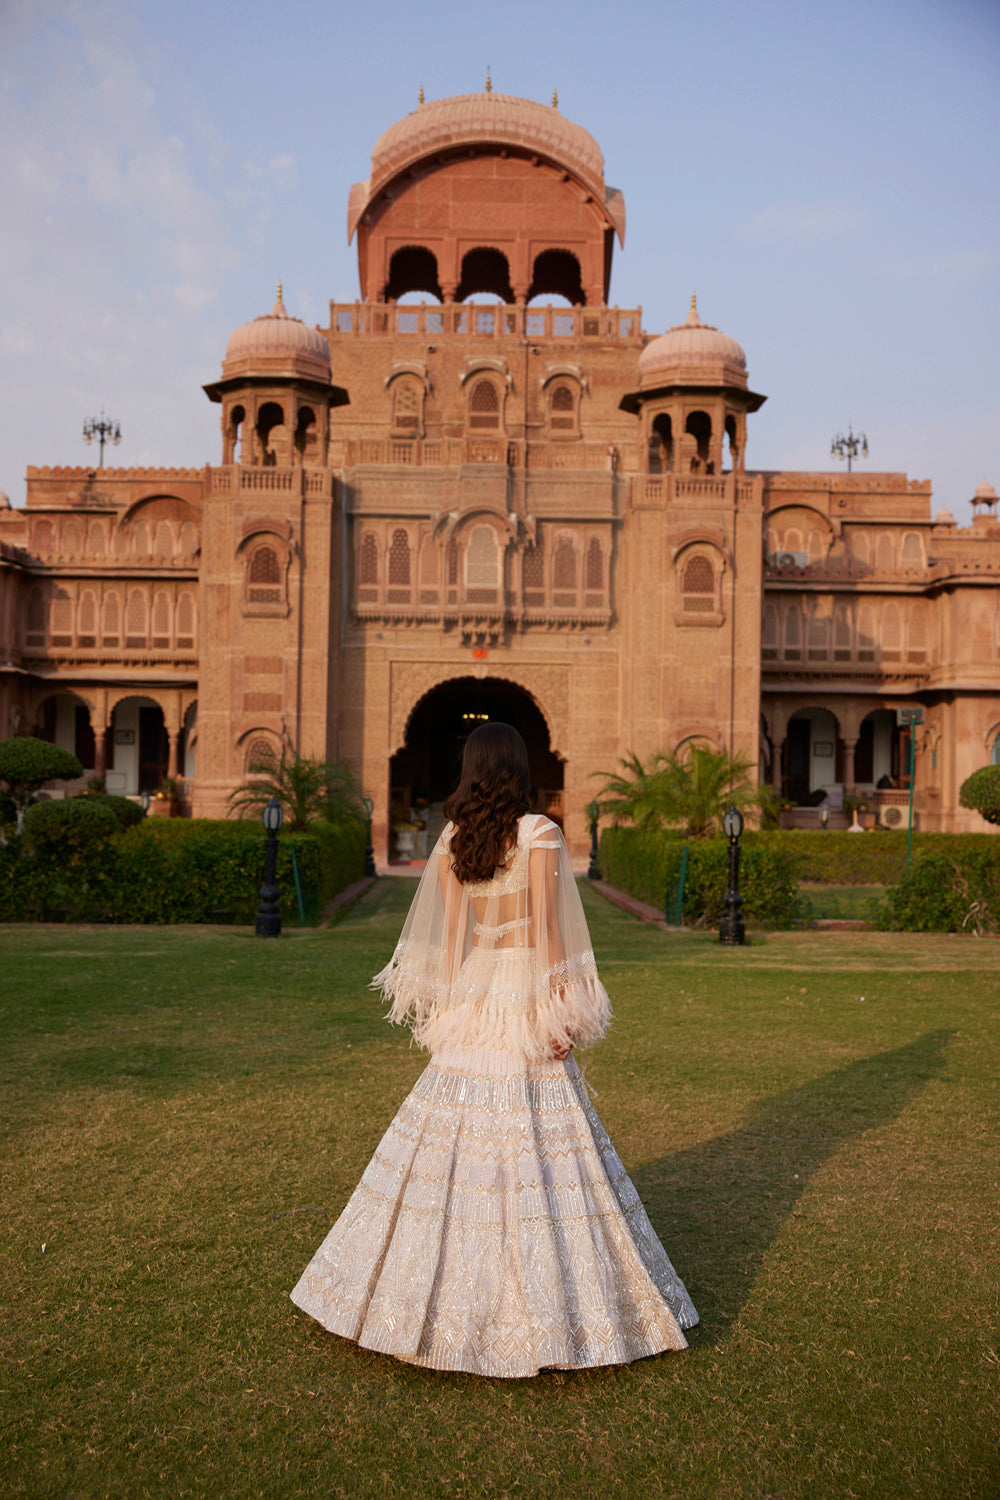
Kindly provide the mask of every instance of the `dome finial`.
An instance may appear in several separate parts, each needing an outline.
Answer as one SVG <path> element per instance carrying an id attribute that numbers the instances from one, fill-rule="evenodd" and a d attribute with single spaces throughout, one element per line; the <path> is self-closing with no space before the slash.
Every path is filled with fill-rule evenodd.
<path id="1" fill-rule="evenodd" d="M 556 89 L 554 89 L 552 99 L 552 107 L 558 110 L 558 94 Z"/>
<path id="2" fill-rule="evenodd" d="M 703 326 L 699 315 L 697 309 L 696 293 L 692 290 L 690 307 L 689 312 L 685 321 L 685 326 L 694 327 L 699 327 Z"/>
<path id="3" fill-rule="evenodd" d="M 280 278 L 277 285 L 277 293 L 276 300 L 271 312 L 271 317 L 287 317 L 287 313 L 283 303 L 283 287 Z"/>
<path id="4" fill-rule="evenodd" d="M 418 103 L 422 105 L 425 101 L 424 90 L 422 83 L 419 88 Z"/>
<path id="5" fill-rule="evenodd" d="M 690 310 L 697 313 L 696 291 L 692 290 L 691 299 Z"/>
<path id="6" fill-rule="evenodd" d="M 491 70 L 488 64 L 486 79 L 486 85 L 485 87 L 487 94 L 492 92 Z"/>

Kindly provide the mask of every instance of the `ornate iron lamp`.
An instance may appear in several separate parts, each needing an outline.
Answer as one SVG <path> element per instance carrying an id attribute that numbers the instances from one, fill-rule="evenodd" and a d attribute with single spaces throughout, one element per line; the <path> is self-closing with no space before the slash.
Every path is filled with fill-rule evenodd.
<path id="1" fill-rule="evenodd" d="M 374 851 L 372 841 L 372 818 L 374 806 L 373 799 L 366 795 L 362 799 L 366 820 L 366 842 L 364 874 L 366 878 L 376 877 L 376 870 L 374 858 Z"/>
<path id="2" fill-rule="evenodd" d="M 277 835 L 283 823 L 283 809 L 277 797 L 272 797 L 262 811 L 262 822 L 267 835 L 266 844 L 264 881 L 260 890 L 261 901 L 256 917 L 255 934 L 264 937 L 277 937 L 281 934 L 282 924 L 278 901 L 279 890 L 276 881 Z"/>
<path id="3" fill-rule="evenodd" d="M 109 442 L 115 445 L 120 444 L 122 436 L 120 424 L 116 421 L 106 418 L 102 407 L 100 418 L 91 418 L 84 421 L 82 434 L 84 441 L 89 445 L 97 438 L 100 446 L 99 461 L 99 467 L 103 469 L 104 450 L 105 444 Z"/>
<path id="4" fill-rule="evenodd" d="M 743 830 L 743 818 L 736 806 L 730 805 L 723 817 L 723 829 L 728 841 L 728 882 L 724 905 L 724 911 L 719 931 L 720 943 L 726 945 L 743 945 L 745 941 L 745 932 L 741 897 L 738 886 L 740 848 L 739 840 Z"/>
<path id="5" fill-rule="evenodd" d="M 151 800 L 149 791 L 145 789 L 139 794 L 139 803 L 145 816 L 148 812 Z"/>
<path id="6" fill-rule="evenodd" d="M 831 442 L 831 456 L 847 461 L 848 474 L 852 472 L 852 463 L 859 455 L 867 459 L 869 452 L 867 438 L 864 433 L 854 434 L 850 426 L 847 434 L 837 434 Z"/>

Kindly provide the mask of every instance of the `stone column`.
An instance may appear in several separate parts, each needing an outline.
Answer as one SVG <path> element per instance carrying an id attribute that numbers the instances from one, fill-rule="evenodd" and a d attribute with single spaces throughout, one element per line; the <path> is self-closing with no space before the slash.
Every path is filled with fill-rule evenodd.
<path id="1" fill-rule="evenodd" d="M 172 779 L 176 779 L 178 775 L 178 756 L 179 734 L 174 731 L 168 731 L 168 759 L 167 776 Z"/>
<path id="2" fill-rule="evenodd" d="M 94 732 L 95 736 L 95 754 L 94 775 L 103 778 L 106 774 L 107 742 L 107 727 L 96 727 Z"/>
<path id="3" fill-rule="evenodd" d="M 772 737 L 772 785 L 775 795 L 780 798 L 782 794 L 782 755 L 785 737 L 780 738 Z"/>
<path id="4" fill-rule="evenodd" d="M 842 742 L 844 749 L 843 772 L 844 796 L 854 796 L 856 791 L 855 774 L 855 751 L 858 739 L 850 739 L 844 738 Z"/>

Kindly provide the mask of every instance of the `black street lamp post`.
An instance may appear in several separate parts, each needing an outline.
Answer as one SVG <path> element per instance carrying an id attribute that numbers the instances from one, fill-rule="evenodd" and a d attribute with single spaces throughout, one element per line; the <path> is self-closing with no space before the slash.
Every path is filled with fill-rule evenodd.
<path id="1" fill-rule="evenodd" d="M 719 934 L 720 943 L 724 945 L 743 945 L 745 941 L 745 931 L 741 897 L 738 886 L 740 849 L 739 841 L 743 828 L 743 819 L 737 807 L 730 805 L 723 818 L 723 828 L 728 840 L 728 882 Z"/>
<path id="2" fill-rule="evenodd" d="M 863 433 L 854 434 L 853 429 L 849 426 L 847 434 L 837 434 L 831 441 L 831 455 L 847 462 L 848 474 L 852 472 L 853 463 L 858 456 L 867 458 L 869 453 L 867 436 Z"/>
<path id="3" fill-rule="evenodd" d="M 265 937 L 276 937 L 281 934 L 282 924 L 278 901 L 279 890 L 276 881 L 277 835 L 283 823 L 283 811 L 280 801 L 273 796 L 263 809 L 262 822 L 267 834 L 266 844 L 264 881 L 260 891 L 261 902 L 256 916 L 255 935 Z"/>
<path id="4" fill-rule="evenodd" d="M 372 818 L 374 806 L 373 798 L 366 795 L 362 799 L 366 820 L 366 842 L 364 874 L 366 878 L 372 878 L 376 876 L 376 871 L 372 838 Z"/>
<path id="5" fill-rule="evenodd" d="M 100 418 L 93 417 L 84 421 L 83 428 L 83 440 L 89 445 L 96 439 L 99 443 L 99 467 L 103 469 L 104 452 L 105 444 L 109 442 L 115 445 L 120 444 L 122 436 L 120 424 L 110 418 L 106 418 L 102 407 Z"/>
<path id="6" fill-rule="evenodd" d="M 597 801 L 592 801 L 586 809 L 591 835 L 591 843 L 589 863 L 587 874 L 589 880 L 598 880 L 602 879 L 598 861 L 598 829 L 600 810 Z"/>

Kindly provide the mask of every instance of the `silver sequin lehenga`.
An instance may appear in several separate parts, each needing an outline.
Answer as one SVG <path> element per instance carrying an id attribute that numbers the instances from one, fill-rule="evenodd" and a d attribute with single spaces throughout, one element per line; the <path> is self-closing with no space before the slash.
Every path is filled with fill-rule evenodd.
<path id="1" fill-rule="evenodd" d="M 573 1055 L 560 1063 L 547 1057 L 553 1037 L 584 1045 L 604 1033 L 610 1013 L 595 967 L 580 901 L 560 833 L 547 819 L 526 815 L 510 863 L 490 881 L 461 887 L 450 870 L 447 827 L 428 864 L 392 960 L 375 981 L 393 1001 L 391 1019 L 409 1022 L 432 1058 L 390 1125 L 349 1202 L 291 1293 L 293 1301 L 330 1331 L 417 1365 L 498 1377 L 528 1377 L 547 1367 L 583 1367 L 621 1363 L 687 1345 L 683 1332 L 699 1320 L 590 1101 Z"/>

